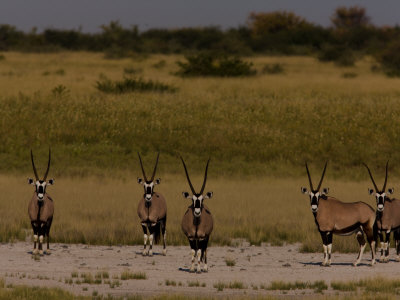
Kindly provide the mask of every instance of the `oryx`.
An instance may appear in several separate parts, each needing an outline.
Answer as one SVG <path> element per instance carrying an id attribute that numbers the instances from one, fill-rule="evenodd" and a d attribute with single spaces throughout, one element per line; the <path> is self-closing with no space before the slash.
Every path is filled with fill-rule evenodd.
<path id="1" fill-rule="evenodd" d="M 400 200 L 393 198 L 389 198 L 388 195 L 394 193 L 394 188 L 389 188 L 386 192 L 386 187 L 388 175 L 388 163 L 387 161 L 385 180 L 382 189 L 378 189 L 371 172 L 368 166 L 364 162 L 364 165 L 367 169 L 375 189 L 368 189 L 369 194 L 371 195 L 375 194 L 377 208 L 376 215 L 375 229 L 376 233 L 375 239 L 377 240 L 377 234 L 380 239 L 381 256 L 380 261 L 384 262 L 388 262 L 390 243 L 390 235 L 393 230 L 394 232 L 395 245 L 397 253 L 397 260 L 400 260 L 399 253 L 400 255 L 400 237 L 398 231 L 400 227 Z M 385 240 L 382 238 L 385 232 Z"/>
<path id="2" fill-rule="evenodd" d="M 192 200 L 192 204 L 188 208 L 183 217 L 181 226 L 183 231 L 190 243 L 192 259 L 191 260 L 192 264 L 190 269 L 191 273 L 195 271 L 195 259 L 197 256 L 197 273 L 202 271 L 200 264 L 202 260 L 204 264 L 203 269 L 204 273 L 208 271 L 207 264 L 207 248 L 210 235 L 213 229 L 213 218 L 210 211 L 207 206 L 203 203 L 204 199 L 208 199 L 212 197 L 213 193 L 208 191 L 204 196 L 203 194 L 207 179 L 207 172 L 210 159 L 208 160 L 205 171 L 204 180 L 200 191 L 197 194 L 190 180 L 188 172 L 183 158 L 181 157 L 182 162 L 184 167 L 189 186 L 192 192 L 192 196 L 187 192 L 183 192 L 183 197 Z"/>
<path id="3" fill-rule="evenodd" d="M 375 213 L 372 207 L 363 202 L 344 203 L 332 197 L 327 196 L 329 188 L 324 188 L 321 193 L 320 189 L 326 171 L 327 163 L 326 163 L 319 183 L 316 189 L 314 189 L 307 163 L 305 164 L 311 190 L 309 191 L 304 187 L 301 188 L 302 193 L 309 193 L 311 208 L 319 233 L 320 232 L 322 238 L 324 253 L 324 257 L 323 266 L 328 266 L 331 264 L 332 234 L 345 235 L 349 235 L 356 233 L 360 248 L 358 256 L 354 266 L 357 266 L 360 262 L 366 245 L 364 232 L 371 247 L 372 257 L 371 265 L 375 264 L 375 243 L 373 229 L 375 218 Z"/>
<path id="4" fill-rule="evenodd" d="M 167 209 L 166 200 L 160 193 L 154 192 L 154 186 L 160 184 L 160 178 L 154 180 L 159 158 L 159 153 L 158 153 L 154 169 L 150 181 L 146 176 L 140 154 L 138 153 L 140 163 L 144 179 L 140 178 L 137 179 L 138 183 L 144 186 L 144 193 L 139 202 L 137 212 L 140 219 L 144 235 L 144 246 L 143 255 L 153 256 L 153 242 L 157 243 L 160 235 L 160 227 L 163 238 L 163 255 L 166 255 L 166 231 Z M 149 250 L 146 249 L 146 244 L 149 239 Z"/>
<path id="5" fill-rule="evenodd" d="M 28 207 L 28 212 L 33 230 L 34 234 L 34 247 L 33 254 L 38 254 L 43 255 L 43 249 L 42 245 L 44 236 L 47 236 L 47 248 L 46 253 L 50 255 L 49 242 L 49 234 L 53 218 L 54 210 L 54 205 L 53 200 L 46 191 L 46 186 L 54 184 L 54 179 L 46 180 L 49 172 L 51 160 L 51 152 L 49 148 L 48 166 L 42 181 L 40 180 L 35 166 L 32 150 L 31 151 L 31 160 L 34 173 L 36 179 L 28 178 L 28 183 L 35 186 L 35 190 Z M 38 242 L 38 248 L 35 247 Z"/>

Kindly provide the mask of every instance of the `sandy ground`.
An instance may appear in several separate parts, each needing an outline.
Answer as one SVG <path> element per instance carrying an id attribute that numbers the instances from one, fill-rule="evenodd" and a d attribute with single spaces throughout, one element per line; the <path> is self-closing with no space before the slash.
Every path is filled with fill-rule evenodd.
<path id="1" fill-rule="evenodd" d="M 168 247 L 167 256 L 161 256 L 161 246 L 155 246 L 155 254 L 151 257 L 143 257 L 141 254 L 142 246 L 98 246 L 51 244 L 52 253 L 35 260 L 31 254 L 32 243 L 19 242 L 12 244 L 0 244 L 1 269 L 0 274 L 8 284 L 25 284 L 35 286 L 60 287 L 76 294 L 91 295 L 95 290 L 100 294 L 122 295 L 131 294 L 151 295 L 158 294 L 179 294 L 209 296 L 258 295 L 283 294 L 279 291 L 268 291 L 259 288 L 261 284 L 266 285 L 275 280 L 292 281 L 310 281 L 323 280 L 327 283 L 337 280 L 344 281 L 381 275 L 387 278 L 400 278 L 400 264 L 392 260 L 388 263 L 377 263 L 374 267 L 369 267 L 370 253 L 366 253 L 359 268 L 351 266 L 357 254 L 344 254 L 334 253 L 332 258 L 333 262 L 331 267 L 320 267 L 322 253 L 306 254 L 298 252 L 299 245 L 291 245 L 280 247 L 265 246 L 219 247 L 210 247 L 208 255 L 209 265 L 209 272 L 198 274 L 189 273 L 190 261 L 190 250 L 188 246 Z M 107 284 L 78 284 L 65 282 L 71 278 L 71 272 L 95 274 L 99 271 L 107 271 L 111 277 L 127 270 L 131 272 L 145 271 L 147 280 L 120 280 L 121 286 L 112 288 Z M 226 289 L 219 291 L 213 287 L 216 282 L 228 283 L 234 281 L 239 281 L 247 285 L 246 289 Z M 200 284 L 205 283 L 207 287 L 189 287 L 187 283 L 198 280 Z M 236 263 L 232 268 L 226 265 L 225 258 L 235 259 Z M 300 291 L 289 291 L 289 294 L 311 294 L 315 291 Z M 166 280 L 176 281 L 176 286 L 166 286 Z M 327 291 L 323 293 L 333 293 L 333 291 Z M 253 286 L 259 287 L 256 291 Z"/>

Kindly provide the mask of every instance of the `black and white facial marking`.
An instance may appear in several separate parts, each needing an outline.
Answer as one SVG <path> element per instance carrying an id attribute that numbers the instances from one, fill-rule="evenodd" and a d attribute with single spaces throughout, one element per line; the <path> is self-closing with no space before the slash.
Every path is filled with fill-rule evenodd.
<path id="1" fill-rule="evenodd" d="M 307 194 L 309 195 L 310 199 L 310 203 L 312 212 L 315 213 L 318 211 L 319 200 L 322 198 L 325 199 L 329 191 L 329 188 L 325 188 L 321 191 L 323 192 L 315 191 L 308 191 L 307 188 L 303 187 L 301 189 L 302 193 Z"/>
<path id="2" fill-rule="evenodd" d="M 154 186 L 160 184 L 161 180 L 160 178 L 159 178 L 154 181 L 146 181 L 141 178 L 138 178 L 138 183 L 143 185 L 144 189 L 144 199 L 148 202 L 150 202 L 154 193 Z"/>
<path id="3" fill-rule="evenodd" d="M 304 187 L 301 188 L 302 193 L 307 194 L 309 194 L 310 200 L 311 209 L 313 213 L 316 213 L 318 210 L 319 201 L 321 198 L 326 199 L 326 195 L 328 194 L 329 188 L 324 188 L 320 193 L 320 188 L 324 177 L 327 165 L 326 161 L 324 168 L 320 181 L 318 185 L 317 189 L 314 189 L 307 163 L 305 164 L 308 177 L 310 185 L 310 191 L 306 190 L 308 189 Z"/>
<path id="4" fill-rule="evenodd" d="M 385 202 L 387 199 L 387 195 L 392 194 L 393 194 L 394 190 L 394 188 L 389 188 L 386 193 L 386 187 L 388 175 L 388 161 L 386 164 L 386 169 L 385 180 L 383 186 L 383 187 L 380 191 L 377 186 L 370 170 L 368 166 L 364 163 L 363 162 L 364 165 L 367 169 L 369 173 L 370 177 L 375 189 L 368 189 L 369 194 L 371 195 L 375 192 L 376 201 L 377 205 L 377 209 L 380 213 L 384 210 L 384 206 Z"/>
<path id="5" fill-rule="evenodd" d="M 384 210 L 385 201 L 387 200 L 387 195 L 395 193 L 394 192 L 394 188 L 389 188 L 387 191 L 387 193 L 378 191 L 376 192 L 375 193 L 377 208 L 378 211 L 381 212 Z M 372 189 L 368 189 L 369 194 L 372 195 L 374 194 L 374 190 Z"/>
<path id="6" fill-rule="evenodd" d="M 190 198 L 190 194 L 187 192 L 183 192 L 183 196 L 188 199 L 191 198 L 192 200 L 192 204 L 194 208 L 193 213 L 195 217 L 199 217 L 201 216 L 201 212 L 203 207 L 203 203 L 204 199 L 207 199 L 212 198 L 213 193 L 208 191 L 204 197 L 202 194 L 193 194 Z"/>
<path id="7" fill-rule="evenodd" d="M 47 181 L 39 180 L 35 181 L 31 178 L 29 178 L 28 181 L 28 183 L 35 186 L 35 190 L 38 200 L 39 201 L 43 201 L 44 197 L 46 193 L 46 187 L 49 185 L 53 185 L 54 183 L 54 179 L 50 179 L 50 180 L 46 182 Z"/>

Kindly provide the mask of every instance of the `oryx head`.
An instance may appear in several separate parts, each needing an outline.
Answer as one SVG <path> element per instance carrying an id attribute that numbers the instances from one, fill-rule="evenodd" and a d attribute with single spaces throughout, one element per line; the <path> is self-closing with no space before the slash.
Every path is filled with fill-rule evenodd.
<path id="1" fill-rule="evenodd" d="M 182 193 L 184 197 L 185 198 L 189 199 L 190 198 L 192 199 L 193 209 L 194 207 L 193 213 L 195 217 L 200 217 L 203 206 L 203 203 L 204 199 L 208 199 L 212 197 L 213 196 L 213 192 L 207 192 L 206 195 L 203 195 L 204 190 L 206 184 L 208 167 L 210 159 L 208 161 L 206 166 L 203 184 L 201 189 L 199 193 L 196 193 L 196 192 L 190 180 L 188 172 L 184 161 L 182 157 L 181 158 L 185 171 L 186 175 L 190 188 L 192 192 L 192 196 L 187 192 Z"/>
<path id="2" fill-rule="evenodd" d="M 307 163 L 305 164 L 309 181 L 310 187 L 311 190 L 309 191 L 304 187 L 301 188 L 302 193 L 306 194 L 307 193 L 309 194 L 311 207 L 312 212 L 315 213 L 317 212 L 320 198 L 321 198 L 325 199 L 327 194 L 328 194 L 329 188 L 324 188 L 321 193 L 320 189 L 325 173 L 327 165 L 326 161 L 325 165 L 320 181 L 317 188 L 315 189 L 314 190 L 310 174 Z"/>
<path id="3" fill-rule="evenodd" d="M 148 202 L 150 202 L 154 193 L 154 186 L 158 184 L 160 184 L 160 178 L 154 180 L 155 175 L 158 163 L 159 155 L 159 153 L 158 153 L 154 169 L 150 180 L 148 180 L 146 175 L 144 169 L 140 154 L 138 153 L 139 158 L 143 176 L 144 180 L 142 178 L 138 178 L 138 183 L 143 185 L 144 189 L 144 199 Z"/>
<path id="4" fill-rule="evenodd" d="M 35 177 L 35 181 L 31 178 L 28 179 L 28 183 L 35 186 L 35 190 L 37 197 L 38 201 L 43 201 L 44 197 L 46 193 L 46 186 L 49 185 L 53 185 L 54 183 L 54 179 L 51 179 L 46 182 L 47 176 L 49 171 L 51 159 L 51 152 L 49 148 L 49 153 L 48 164 L 47 169 L 43 178 L 43 180 L 40 180 L 35 166 L 34 161 L 32 150 L 31 151 L 31 160 L 34 173 Z"/>
<path id="5" fill-rule="evenodd" d="M 375 189 L 375 191 L 372 189 L 368 189 L 369 194 L 371 195 L 375 192 L 376 201 L 377 205 L 377 209 L 380 213 L 384 210 L 384 206 L 385 202 L 387 199 L 387 194 L 391 194 L 394 192 L 394 188 L 389 188 L 386 193 L 386 188 L 388 173 L 388 163 L 387 161 L 386 167 L 385 182 L 384 180 L 383 189 L 379 190 L 374 180 L 371 172 L 368 166 L 364 163 L 363 162 L 364 165 L 367 169 Z"/>

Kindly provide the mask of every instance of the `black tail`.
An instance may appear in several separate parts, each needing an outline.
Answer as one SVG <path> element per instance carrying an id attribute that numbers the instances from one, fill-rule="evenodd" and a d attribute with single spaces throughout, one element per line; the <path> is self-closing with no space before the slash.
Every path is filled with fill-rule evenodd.
<path id="1" fill-rule="evenodd" d="M 153 238 L 154 244 L 158 244 L 158 243 L 160 239 L 160 230 L 161 232 L 160 222 L 157 222 L 155 226 L 154 227 Z"/>

